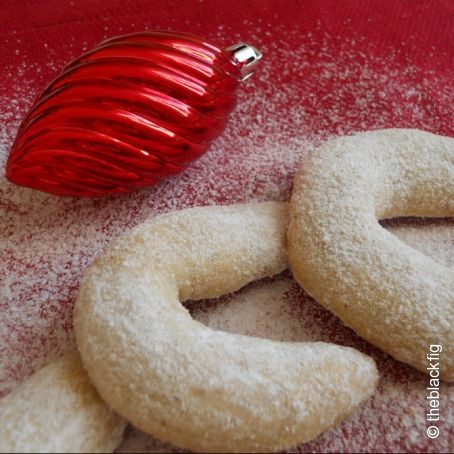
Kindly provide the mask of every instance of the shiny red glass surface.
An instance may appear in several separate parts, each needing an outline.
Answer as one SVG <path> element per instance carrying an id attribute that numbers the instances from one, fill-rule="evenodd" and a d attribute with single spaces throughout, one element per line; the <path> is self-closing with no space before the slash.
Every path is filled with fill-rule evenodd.
<path id="1" fill-rule="evenodd" d="M 239 76 L 239 70 L 226 53 L 192 35 L 163 32 L 152 32 L 120 36 L 103 42 L 66 66 L 61 75 L 56 78 L 37 99 L 21 125 L 7 163 L 6 176 L 14 183 L 57 195 L 94 197 L 109 194 L 129 192 L 137 188 L 155 184 L 163 178 L 181 171 L 206 151 L 210 143 L 225 127 L 228 115 L 234 107 Z"/>

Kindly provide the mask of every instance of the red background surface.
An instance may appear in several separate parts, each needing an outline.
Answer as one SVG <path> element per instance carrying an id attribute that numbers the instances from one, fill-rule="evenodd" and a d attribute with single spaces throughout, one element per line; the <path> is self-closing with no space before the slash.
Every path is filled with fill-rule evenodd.
<path id="1" fill-rule="evenodd" d="M 95 0 L 48 0 L 44 2 L 37 0 L 1 0 L 2 15 L 0 35 L 3 65 L 19 64 L 24 54 L 38 62 L 45 62 L 50 50 L 56 65 L 63 64 L 107 36 L 149 29 L 169 29 L 194 33 L 208 38 L 215 36 L 219 38 L 218 31 L 221 24 L 229 31 L 224 34 L 224 42 L 217 42 L 219 46 L 231 44 L 231 36 L 241 36 L 246 40 L 251 34 L 258 38 L 257 44 L 275 42 L 284 48 L 291 48 L 299 45 L 298 39 L 289 40 L 286 31 L 296 31 L 303 35 L 319 26 L 337 40 L 345 40 L 353 36 L 361 36 L 367 38 L 362 47 L 365 52 L 387 53 L 396 49 L 401 50 L 401 63 L 411 62 L 425 68 L 444 72 L 454 68 L 453 49 L 454 3 L 449 0 L 426 1 L 422 0 L 334 0 L 246 1 L 201 0 L 173 1 L 139 0 L 135 1 L 113 0 L 106 2 Z M 52 71 L 43 71 L 43 81 L 47 81 Z M 263 24 L 269 25 L 276 32 L 270 34 Z M 44 47 L 43 43 L 51 43 L 51 49 Z"/>
<path id="2" fill-rule="evenodd" d="M 454 69 L 453 39 L 454 21 L 454 2 L 450 0 L 373 0 L 237 1 L 180 1 L 70 0 L 24 1 L 0 0 L 0 40 L 2 73 L 0 79 L 1 108 L 6 112 L 18 85 L 27 82 L 28 97 L 14 100 L 18 106 L 16 113 L 22 116 L 31 101 L 64 64 L 106 37 L 148 29 L 168 29 L 193 33 L 210 39 L 219 46 L 226 46 L 241 39 L 269 51 L 263 56 L 269 77 L 265 80 L 257 77 L 244 87 L 243 100 L 250 93 L 278 91 L 291 87 L 294 92 L 293 102 L 305 109 L 304 119 L 290 115 L 289 97 L 280 107 L 283 121 L 278 127 L 293 130 L 297 136 L 302 120 L 306 131 L 319 137 L 346 132 L 384 127 L 418 127 L 446 135 L 454 135 L 452 97 L 439 94 L 452 92 Z M 341 68 L 347 76 L 346 80 L 336 78 L 320 84 L 320 64 L 350 46 L 357 61 L 351 61 L 352 68 L 363 61 L 372 71 L 384 71 L 379 65 L 391 54 L 398 78 L 402 84 L 423 86 L 424 90 L 417 101 L 420 115 L 408 108 L 408 100 L 397 91 L 393 99 L 383 99 L 373 93 L 360 93 L 361 97 L 373 102 L 362 108 L 355 108 L 358 98 L 358 84 L 350 92 L 348 88 L 357 75 L 347 73 L 349 62 L 343 59 Z M 444 432 L 444 441 L 437 444 L 427 439 L 424 434 L 410 442 L 405 432 L 388 444 L 387 439 L 361 440 L 358 432 L 367 432 L 367 428 L 360 428 L 356 431 L 339 430 L 335 436 L 345 436 L 343 449 L 380 450 L 415 450 L 422 451 L 452 448 L 453 434 L 452 429 Z M 23 331 L 16 331 L 13 325 L 3 337 L 2 365 L 18 382 L 44 362 L 50 350 L 34 345 L 36 360 L 29 358 L 27 364 L 8 363 L 7 354 L 22 345 L 31 345 Z M 29 335 L 45 337 L 50 325 L 62 319 L 66 330 L 71 331 L 71 309 L 79 278 L 83 270 L 72 264 L 64 272 L 76 274 L 71 288 L 56 287 L 60 296 L 58 310 L 47 316 L 48 326 L 39 332 L 29 327 Z M 8 231 L 8 222 L 14 219 L 13 211 L 20 208 L 20 202 L 14 201 L 14 190 L 2 179 L 0 187 L 0 207 L 3 213 L 3 231 Z M 140 206 L 134 198 L 121 199 L 130 206 L 131 217 L 124 219 L 110 219 L 105 222 L 121 222 L 121 231 L 138 222 L 142 216 L 136 213 L 143 201 L 155 193 L 139 192 Z M 37 270 L 39 265 L 32 263 L 23 264 L 11 253 L 0 258 L 8 261 L 7 268 L 16 270 L 22 266 Z M 306 44 L 306 66 L 297 66 L 290 56 Z M 2 120 L 9 141 L 10 128 L 17 128 L 17 119 L 3 114 Z M 36 289 L 12 299 L 18 308 L 34 295 Z M 201 204 L 203 200 L 192 201 L 190 186 L 180 205 Z M 324 443 L 303 448 L 315 450 L 335 446 Z M 388 414 L 380 419 L 383 434 L 387 432 Z M 403 366 L 393 374 L 418 374 Z M 82 210 L 81 205 L 66 203 L 64 210 Z M 221 191 L 216 203 L 232 202 Z M 225 134 L 247 135 L 249 131 L 229 130 Z M 452 415 L 452 406 L 446 409 L 446 428 Z M 273 133 L 268 126 L 263 129 L 263 137 Z M 106 228 L 105 242 L 114 235 Z M 232 177 L 227 166 L 223 178 Z M 11 341 L 12 332 L 19 340 Z M 410 66 L 418 71 L 406 71 Z M 291 172 L 285 177 L 291 182 Z"/>

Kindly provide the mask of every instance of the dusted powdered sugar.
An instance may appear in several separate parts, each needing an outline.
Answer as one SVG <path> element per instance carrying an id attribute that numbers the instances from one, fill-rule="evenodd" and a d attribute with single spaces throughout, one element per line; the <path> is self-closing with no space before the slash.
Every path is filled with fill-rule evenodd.
<path id="1" fill-rule="evenodd" d="M 291 200 L 291 220 L 289 228 L 289 262 L 296 279 L 309 294 L 339 317 L 365 339 L 398 359 L 424 372 L 427 366 L 426 354 L 431 344 L 438 343 L 444 345 L 445 361 L 439 376 L 451 383 L 454 379 L 454 363 L 450 349 L 454 342 L 452 327 L 454 323 L 454 270 L 442 265 L 402 242 L 378 225 L 377 219 L 390 218 L 401 215 L 454 216 L 454 139 L 417 130 L 401 128 L 367 132 L 328 141 L 316 150 L 298 171 Z"/>
<path id="2" fill-rule="evenodd" d="M 158 217 L 140 226 L 114 243 L 95 262 L 86 274 L 76 301 L 74 324 L 78 347 L 89 375 L 103 398 L 117 411 L 136 426 L 162 439 L 196 451 L 261 452 L 289 448 L 331 428 L 374 392 L 377 380 L 375 363 L 355 350 L 326 343 L 284 343 L 212 330 L 193 320 L 177 300 L 216 297 L 238 289 L 257 279 L 279 273 L 286 267 L 286 237 L 288 221 L 288 203 L 268 203 L 193 208 Z"/>
<path id="3" fill-rule="evenodd" d="M 329 35 L 318 32 L 301 36 L 299 49 L 287 49 L 278 41 L 274 48 L 263 49 L 264 59 L 260 69 L 240 90 L 238 107 L 224 133 L 203 157 L 182 174 L 156 187 L 125 196 L 94 200 L 60 199 L 9 184 L 1 171 L 0 185 L 0 393 L 4 394 L 39 367 L 74 345 L 72 330 L 72 306 L 82 274 L 95 257 L 114 237 L 156 214 L 191 206 L 269 200 L 288 200 L 293 176 L 300 162 L 312 148 L 326 138 L 350 132 L 389 127 L 413 127 L 446 134 L 452 133 L 452 74 L 434 75 L 407 62 L 404 66 L 397 51 L 385 57 L 363 53 L 350 39 L 341 43 Z M 288 276 L 252 285 L 238 295 L 216 302 L 194 305 L 194 315 L 221 329 L 276 339 L 301 340 L 301 336 L 353 346 L 373 356 L 378 361 L 381 383 L 373 399 L 338 428 L 299 448 L 303 451 L 437 451 L 450 449 L 453 441 L 453 388 L 443 385 L 441 389 L 443 412 L 438 440 L 429 440 L 426 435 L 426 377 L 369 346 L 303 293 Z M 24 63 L 19 68 L 6 68 L 0 83 L 4 96 L 0 100 L 0 166 L 3 167 L 18 125 L 41 85 L 63 62 L 54 62 L 51 55 L 42 65 Z M 451 220 L 414 220 L 389 222 L 384 225 L 404 241 L 441 262 L 453 265 L 453 225 Z M 157 449 L 160 443 L 132 431 L 121 450 L 141 451 Z M 218 38 L 244 39 L 225 30 Z M 283 36 L 293 31 L 276 30 Z M 262 313 L 269 307 L 269 319 Z"/>

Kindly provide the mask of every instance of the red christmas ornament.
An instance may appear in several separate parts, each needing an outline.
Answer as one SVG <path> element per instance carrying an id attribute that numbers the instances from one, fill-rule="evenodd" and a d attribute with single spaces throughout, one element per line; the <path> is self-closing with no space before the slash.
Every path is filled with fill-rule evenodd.
<path id="1" fill-rule="evenodd" d="M 140 187 L 153 185 L 165 177 L 182 171 L 189 163 L 203 154 L 213 140 L 225 127 L 228 115 L 234 108 L 238 83 L 251 75 L 261 55 L 254 47 L 241 43 L 222 51 L 216 47 L 192 35 L 166 32 L 146 32 L 117 37 L 103 42 L 66 66 L 61 75 L 56 78 L 37 99 L 21 124 L 7 163 L 6 176 L 13 183 L 57 195 L 94 197 L 103 195 L 130 192 Z"/>

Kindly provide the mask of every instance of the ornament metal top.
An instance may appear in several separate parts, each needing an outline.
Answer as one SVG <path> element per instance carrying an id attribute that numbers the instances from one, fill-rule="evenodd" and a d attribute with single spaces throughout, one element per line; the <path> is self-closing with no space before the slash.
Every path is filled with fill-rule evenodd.
<path id="1" fill-rule="evenodd" d="M 252 46 L 240 43 L 222 50 L 193 35 L 167 32 L 145 32 L 116 37 L 105 41 L 67 65 L 62 72 L 39 96 L 21 124 L 7 163 L 6 176 L 13 183 L 57 195 L 90 197 L 129 192 L 141 187 L 155 184 L 163 178 L 181 171 L 193 160 L 201 156 L 225 127 L 228 115 L 234 108 L 238 83 L 252 75 L 261 56 L 260 52 Z"/>

